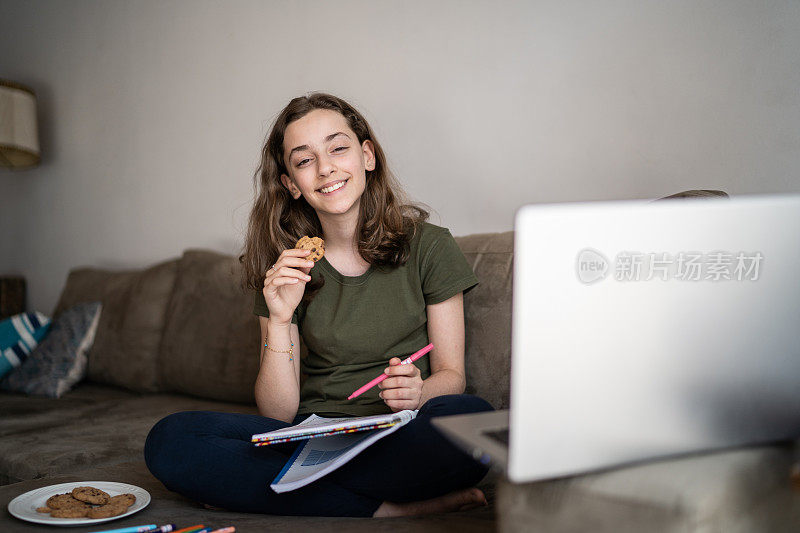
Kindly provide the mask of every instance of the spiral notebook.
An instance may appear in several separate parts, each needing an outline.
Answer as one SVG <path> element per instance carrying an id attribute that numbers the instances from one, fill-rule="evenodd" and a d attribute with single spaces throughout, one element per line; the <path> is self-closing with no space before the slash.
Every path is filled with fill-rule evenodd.
<path id="1" fill-rule="evenodd" d="M 414 415 L 409 418 L 409 413 L 416 412 L 407 410 L 389 414 L 347 418 L 325 418 L 313 414 L 297 425 L 265 433 L 252 435 L 252 442 L 257 446 L 262 446 L 313 438 L 327 437 L 336 435 L 387 428 L 398 424 L 402 425 L 412 419 Z"/>
<path id="2" fill-rule="evenodd" d="M 385 415 L 349 418 L 324 418 L 313 414 L 299 424 L 283 429 L 251 436 L 254 446 L 264 446 L 300 440 L 307 441 L 298 445 L 295 451 L 270 485 L 273 490 L 278 493 L 290 491 L 305 486 L 344 465 L 376 441 L 392 433 L 415 418 L 418 410 L 406 410 Z"/>

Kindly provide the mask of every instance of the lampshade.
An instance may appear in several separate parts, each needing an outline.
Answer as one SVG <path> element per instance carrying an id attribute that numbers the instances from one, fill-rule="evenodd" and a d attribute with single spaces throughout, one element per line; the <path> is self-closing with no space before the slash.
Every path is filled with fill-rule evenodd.
<path id="1" fill-rule="evenodd" d="M 35 94 L 31 89 L 10 81 L 0 80 L 0 167 L 16 169 L 21 169 L 36 166 L 40 161 Z"/>

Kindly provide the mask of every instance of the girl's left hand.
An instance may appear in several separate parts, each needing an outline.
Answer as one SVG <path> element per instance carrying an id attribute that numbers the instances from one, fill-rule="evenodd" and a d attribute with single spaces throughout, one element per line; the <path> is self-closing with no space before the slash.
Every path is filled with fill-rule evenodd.
<path id="1" fill-rule="evenodd" d="M 422 392 L 423 381 L 419 369 L 412 363 L 402 365 L 399 358 L 395 357 L 389 360 L 390 366 L 384 371 L 389 377 L 381 382 L 378 387 L 382 389 L 380 396 L 393 412 L 409 409 L 414 410 L 419 408 Z"/>

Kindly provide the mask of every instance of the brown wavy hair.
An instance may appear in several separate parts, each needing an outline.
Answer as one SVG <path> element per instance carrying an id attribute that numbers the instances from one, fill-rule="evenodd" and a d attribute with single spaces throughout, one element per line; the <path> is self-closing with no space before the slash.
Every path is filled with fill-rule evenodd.
<path id="1" fill-rule="evenodd" d="M 242 254 L 238 257 L 243 266 L 242 289 L 262 290 L 266 270 L 275 263 L 284 249 L 293 248 L 300 236 L 323 236 L 322 227 L 315 211 L 301 195 L 296 201 L 280 180 L 282 174 L 289 174 L 284 161 L 284 135 L 288 125 L 316 109 L 333 110 L 341 114 L 357 137 L 361 146 L 366 139 L 372 142 L 376 159 L 374 171 L 366 171 L 366 186 L 360 202 L 357 246 L 361 257 L 372 265 L 394 267 L 404 264 L 408 259 L 410 242 L 418 228 L 429 217 L 429 212 L 418 204 L 409 202 L 399 183 L 388 168 L 385 154 L 365 118 L 352 106 L 336 96 L 318 92 L 292 99 L 277 117 L 262 149 L 261 162 L 253 178 L 255 199 L 250 216 Z M 321 276 L 306 285 L 303 301 L 309 302 L 325 282 Z"/>

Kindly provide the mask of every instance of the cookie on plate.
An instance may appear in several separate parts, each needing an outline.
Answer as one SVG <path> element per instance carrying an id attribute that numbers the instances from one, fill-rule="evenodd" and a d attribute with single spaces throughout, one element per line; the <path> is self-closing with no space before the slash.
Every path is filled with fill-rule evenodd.
<path id="1" fill-rule="evenodd" d="M 50 512 L 51 517 L 58 518 L 79 518 L 86 517 L 92 508 L 88 506 L 80 507 L 77 506 L 58 509 L 54 509 Z"/>
<path id="2" fill-rule="evenodd" d="M 88 518 L 108 518 L 122 514 L 126 512 L 129 506 L 123 502 L 119 501 L 114 503 L 110 503 L 89 509 L 87 515 Z"/>
<path id="3" fill-rule="evenodd" d="M 46 507 L 53 509 L 63 509 L 71 507 L 85 507 L 87 504 L 73 497 L 72 493 L 56 494 L 49 498 L 46 503 Z"/>
<path id="4" fill-rule="evenodd" d="M 126 506 L 130 506 L 134 504 L 136 500 L 135 495 L 128 493 L 120 494 L 109 498 L 108 504 L 111 504 L 119 502 L 125 504 Z"/>
<path id="5" fill-rule="evenodd" d="M 110 497 L 106 492 L 96 488 L 88 486 L 81 486 L 73 489 L 71 494 L 76 499 L 94 505 L 103 505 L 107 503 Z"/>
<path id="6" fill-rule="evenodd" d="M 305 258 L 315 262 L 322 258 L 325 251 L 323 238 L 315 237 L 303 236 L 296 242 L 295 248 L 298 249 L 310 250 L 311 254 Z"/>

